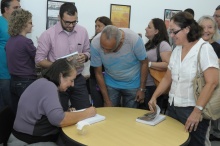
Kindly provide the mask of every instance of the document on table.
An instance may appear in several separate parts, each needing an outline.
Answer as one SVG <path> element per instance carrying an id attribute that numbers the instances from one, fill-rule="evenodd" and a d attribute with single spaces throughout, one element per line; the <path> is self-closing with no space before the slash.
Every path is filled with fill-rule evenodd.
<path id="1" fill-rule="evenodd" d="M 85 122 L 89 124 L 92 124 L 105 120 L 105 116 L 99 115 L 101 114 L 96 114 L 95 116 L 82 120 L 77 123 L 82 122 L 84 122 L 85 124 Z M 77 110 L 71 112 L 80 112 L 86 110 L 84 109 L 80 109 L 82 110 Z"/>
<path id="2" fill-rule="evenodd" d="M 156 113 L 148 113 L 142 116 L 137 118 L 136 121 L 141 123 L 146 124 L 153 126 L 163 121 L 164 119 L 165 121 L 166 116 L 164 115 L 160 115 L 160 111 L 161 111 L 158 105 L 156 105 Z"/>

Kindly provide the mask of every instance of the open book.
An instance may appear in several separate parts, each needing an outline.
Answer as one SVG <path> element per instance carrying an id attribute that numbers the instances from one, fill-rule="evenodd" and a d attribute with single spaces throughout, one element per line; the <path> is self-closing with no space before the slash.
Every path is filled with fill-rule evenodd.
<path id="1" fill-rule="evenodd" d="M 79 55 L 78 51 L 74 52 L 70 54 L 63 56 L 57 59 L 61 59 L 66 58 L 71 64 L 72 65 L 77 68 L 80 68 L 84 66 L 84 64 L 83 63 L 79 63 L 77 60 L 78 55 Z"/>
<path id="2" fill-rule="evenodd" d="M 166 116 L 164 115 L 160 115 L 160 109 L 158 105 L 156 105 L 155 113 L 148 113 L 142 116 L 137 118 L 136 121 L 141 123 L 146 124 L 153 126 L 163 121 L 164 119 L 165 121 Z"/>

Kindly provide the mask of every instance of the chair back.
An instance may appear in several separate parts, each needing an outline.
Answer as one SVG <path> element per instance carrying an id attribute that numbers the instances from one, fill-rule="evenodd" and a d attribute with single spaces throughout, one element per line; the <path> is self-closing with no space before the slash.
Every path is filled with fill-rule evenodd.
<path id="1" fill-rule="evenodd" d="M 14 121 L 15 117 L 15 116 L 11 109 L 7 106 L 5 107 L 0 109 L 0 144 L 2 143 L 5 145 L 3 146 L 7 145 L 7 142 L 10 135 L 12 131 Z"/>

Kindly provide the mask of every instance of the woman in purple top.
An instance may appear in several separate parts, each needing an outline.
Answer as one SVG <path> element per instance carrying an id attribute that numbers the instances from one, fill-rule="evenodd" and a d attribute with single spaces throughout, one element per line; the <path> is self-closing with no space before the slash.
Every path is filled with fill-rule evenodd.
<path id="1" fill-rule="evenodd" d="M 11 37 L 9 39 L 6 45 L 6 53 L 9 72 L 11 76 L 10 87 L 12 102 L 13 109 L 16 114 L 17 106 L 18 102 L 21 95 L 26 88 L 36 79 L 35 64 L 34 60 L 36 52 L 36 48 L 33 44 L 32 40 L 27 38 L 26 35 L 29 33 L 31 33 L 33 25 L 32 24 L 32 14 L 28 11 L 21 9 L 19 9 L 14 11 L 11 15 L 9 22 L 9 29 L 8 31 Z"/>
<path id="2" fill-rule="evenodd" d="M 66 59 L 59 59 L 52 64 L 49 68 L 43 71 L 42 75 L 43 77 L 35 81 L 30 85 L 26 89 L 21 96 L 20 100 L 19 100 L 17 112 L 13 127 L 12 133 L 8 141 L 8 146 L 24 146 L 28 145 L 41 146 L 50 146 L 65 145 L 61 139 L 57 140 L 59 135 L 61 131 L 61 127 L 72 125 L 84 119 L 95 116 L 96 112 L 95 107 L 91 107 L 87 108 L 83 111 L 79 112 L 64 112 L 64 111 L 61 105 L 58 91 L 64 92 L 70 87 L 74 87 L 74 81 L 76 78 L 77 72 L 74 66 L 69 63 Z"/>

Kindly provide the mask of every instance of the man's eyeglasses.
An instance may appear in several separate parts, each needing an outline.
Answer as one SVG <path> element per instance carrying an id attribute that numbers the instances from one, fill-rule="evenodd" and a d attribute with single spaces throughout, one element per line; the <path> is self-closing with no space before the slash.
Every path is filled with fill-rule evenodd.
<path id="1" fill-rule="evenodd" d="M 220 15 L 215 15 L 217 14 L 213 15 L 214 19 L 216 16 L 216 18 L 220 18 Z"/>
<path id="2" fill-rule="evenodd" d="M 176 35 L 178 33 L 182 30 L 184 30 L 182 28 L 176 31 L 169 31 L 170 36 L 172 34 Z"/>
<path id="3" fill-rule="evenodd" d="M 66 21 L 62 19 L 62 20 L 65 24 L 65 25 L 69 26 L 70 24 L 75 25 L 79 22 L 77 20 L 70 22 L 71 21 Z"/>

